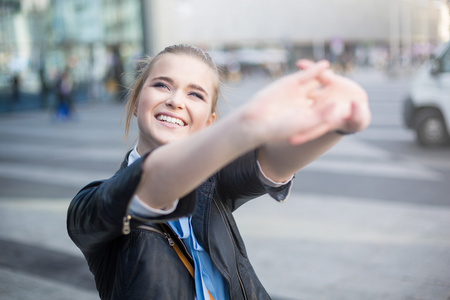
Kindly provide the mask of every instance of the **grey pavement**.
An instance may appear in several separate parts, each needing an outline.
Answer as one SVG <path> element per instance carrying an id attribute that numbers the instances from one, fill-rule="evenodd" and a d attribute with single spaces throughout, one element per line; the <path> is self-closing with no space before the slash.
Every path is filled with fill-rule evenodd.
<path id="1" fill-rule="evenodd" d="M 236 211 L 236 217 L 256 272 L 274 299 L 329 300 L 368 300 L 387 299 L 398 300 L 450 300 L 450 206 L 431 206 L 402 202 L 390 202 L 369 196 L 365 198 L 323 194 L 319 191 L 305 193 L 294 189 L 288 201 L 280 205 L 264 196 Z M 47 112 L 38 111 L 17 113 L 0 117 L 0 221 L 0 299 L 10 300 L 47 299 L 70 299 L 85 300 L 98 299 L 92 279 L 81 253 L 72 243 L 66 234 L 65 215 L 70 200 L 81 187 L 92 180 L 111 176 L 121 161 L 125 152 L 133 143 L 133 138 L 124 141 L 123 134 L 122 107 L 116 104 L 92 104 L 79 107 L 77 121 L 61 123 L 52 123 Z M 355 136 L 343 141 L 340 149 L 350 145 L 359 150 L 352 154 L 367 159 L 368 147 Z M 251 87 L 246 89 L 247 94 L 267 81 L 250 82 Z M 239 93 L 240 97 L 247 97 L 246 93 Z M 421 175 L 428 176 L 427 169 Z"/>

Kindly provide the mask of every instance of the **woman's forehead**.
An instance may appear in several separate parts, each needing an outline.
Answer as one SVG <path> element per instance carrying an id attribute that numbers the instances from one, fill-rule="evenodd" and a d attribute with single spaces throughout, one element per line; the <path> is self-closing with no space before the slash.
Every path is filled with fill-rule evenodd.
<path id="1" fill-rule="evenodd" d="M 155 58 L 155 62 L 151 71 L 157 67 L 169 68 L 176 69 L 181 69 L 187 65 L 191 68 L 191 71 L 198 71 L 203 72 L 206 70 L 213 72 L 212 68 L 207 64 L 199 58 L 192 55 L 185 54 L 181 54 L 165 53 Z"/>

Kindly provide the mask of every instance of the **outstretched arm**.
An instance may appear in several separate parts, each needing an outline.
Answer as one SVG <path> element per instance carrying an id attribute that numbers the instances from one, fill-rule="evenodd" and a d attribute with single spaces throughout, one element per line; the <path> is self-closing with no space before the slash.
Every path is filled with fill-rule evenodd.
<path id="1" fill-rule="evenodd" d="M 343 138 L 341 134 L 336 133 L 337 130 L 349 133 L 357 132 L 363 130 L 369 125 L 371 118 L 367 94 L 361 87 L 354 82 L 348 79 L 333 73 L 330 69 L 317 76 L 318 86 L 309 95 L 309 102 L 311 106 L 333 106 L 332 112 L 325 117 L 328 121 L 323 123 L 320 129 L 323 133 L 316 139 L 303 143 L 305 139 L 302 134 L 291 136 L 288 140 L 277 143 L 268 143 L 262 146 L 258 154 L 258 159 L 265 174 L 274 181 L 282 182 L 288 179 L 295 173 L 322 155 Z M 312 62 L 303 60 L 298 63 L 300 68 L 307 69 L 314 65 Z"/>
<path id="2" fill-rule="evenodd" d="M 318 77 L 329 67 L 325 61 L 317 64 L 313 64 L 306 70 L 279 79 L 257 94 L 248 102 L 219 122 L 206 129 L 185 138 L 169 143 L 154 150 L 146 159 L 144 163 L 144 174 L 137 191 L 139 198 L 150 206 L 156 208 L 162 208 L 171 207 L 174 200 L 182 197 L 194 189 L 213 174 L 233 160 L 247 152 L 265 145 L 286 141 L 291 137 L 295 137 L 295 143 L 301 143 L 316 139 L 332 128 L 338 127 L 334 124 L 328 124 L 334 111 L 333 104 L 324 102 L 320 105 L 309 105 L 308 95 L 316 90 L 319 84 Z"/>

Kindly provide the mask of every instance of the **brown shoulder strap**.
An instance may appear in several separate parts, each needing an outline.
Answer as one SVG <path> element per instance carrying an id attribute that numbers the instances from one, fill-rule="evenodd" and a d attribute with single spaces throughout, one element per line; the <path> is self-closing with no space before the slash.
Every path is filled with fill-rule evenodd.
<path id="1" fill-rule="evenodd" d="M 172 235 L 171 230 L 167 229 L 167 228 L 165 224 L 161 224 L 161 226 L 164 231 L 173 241 L 172 246 L 179 257 L 192 277 L 195 279 L 194 268 L 194 267 L 189 259 L 188 259 L 179 246 L 177 242 L 179 238 L 173 238 Z M 215 300 L 210 291 L 208 289 L 210 300 Z"/>

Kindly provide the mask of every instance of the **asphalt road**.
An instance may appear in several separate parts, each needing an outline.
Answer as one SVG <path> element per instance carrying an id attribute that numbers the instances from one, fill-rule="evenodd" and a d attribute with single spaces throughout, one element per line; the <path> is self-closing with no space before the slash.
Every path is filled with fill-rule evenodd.
<path id="1" fill-rule="evenodd" d="M 368 90 L 374 118 L 371 126 L 366 132 L 348 137 L 324 156 L 297 174 L 290 201 L 280 206 L 265 198 L 245 206 L 235 214 L 257 273 L 275 299 L 366 299 L 450 300 L 450 182 L 450 148 L 425 149 L 415 145 L 413 134 L 403 128 L 401 117 L 401 102 L 408 89 L 409 81 L 404 78 L 387 78 L 376 72 L 364 72 L 351 75 Z M 0 299 L 98 299 L 91 276 L 79 251 L 70 241 L 65 231 L 65 213 L 69 201 L 83 185 L 93 180 L 110 177 L 114 173 L 126 152 L 134 143 L 133 137 L 124 141 L 122 116 L 123 106 L 97 103 L 78 107 L 77 119 L 69 122 L 54 122 L 46 111 L 22 112 L 0 116 L 0 218 L 4 222 L 0 228 Z M 269 80 L 260 78 L 229 85 L 224 92 L 231 106 L 237 106 Z M 223 110 L 224 115 L 230 109 L 227 105 Z"/>

